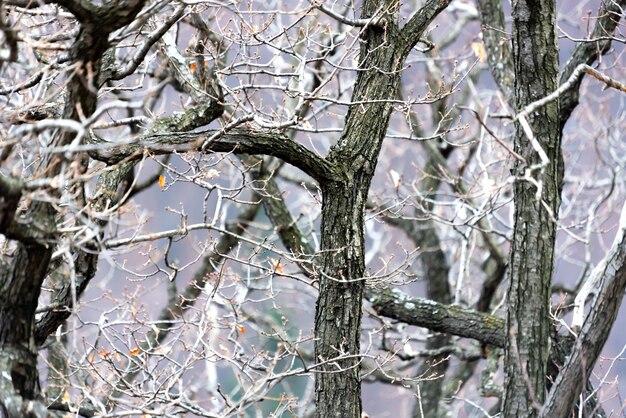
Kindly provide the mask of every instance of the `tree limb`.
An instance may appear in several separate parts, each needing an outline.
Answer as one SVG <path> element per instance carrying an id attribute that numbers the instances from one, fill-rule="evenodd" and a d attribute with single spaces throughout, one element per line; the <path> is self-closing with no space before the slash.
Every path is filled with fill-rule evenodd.
<path id="1" fill-rule="evenodd" d="M 506 338 L 504 330 L 504 320 L 498 317 L 479 312 L 456 305 L 446 305 L 425 299 L 411 297 L 398 289 L 382 288 L 374 288 L 368 287 L 366 291 L 366 297 L 370 302 L 377 313 L 390 317 L 408 324 L 427 328 L 434 331 L 475 339 L 484 343 L 502 348 L 505 344 Z"/>
<path id="2" fill-rule="evenodd" d="M 510 104 L 514 104 L 514 76 L 513 57 L 511 46 L 510 35 L 506 33 L 502 1 L 498 0 L 478 0 L 477 4 L 480 16 L 482 30 L 482 34 L 490 70 L 499 88 L 504 94 L 507 100 Z"/>
<path id="3" fill-rule="evenodd" d="M 403 46 L 406 50 L 407 53 L 419 42 L 424 32 L 432 21 L 434 19 L 447 7 L 450 2 L 449 0 L 428 0 L 411 16 L 400 32 L 399 36 L 403 39 L 405 44 Z"/>
<path id="4" fill-rule="evenodd" d="M 298 143 L 290 139 L 283 132 L 273 130 L 236 128 L 225 132 L 221 130 L 208 130 L 200 132 L 188 132 L 150 133 L 142 138 L 140 142 L 123 144 L 107 143 L 92 134 L 89 141 L 97 147 L 92 147 L 88 154 L 93 158 L 111 164 L 119 161 L 140 159 L 145 151 L 158 155 L 168 154 L 174 152 L 202 152 L 203 145 L 208 141 L 207 152 L 231 152 L 237 154 L 261 154 L 274 156 L 300 169 L 318 181 L 336 180 L 344 177 L 340 170 L 327 160 Z"/>
<path id="5" fill-rule="evenodd" d="M 601 8 L 597 19 L 590 37 L 591 39 L 604 38 L 596 42 L 583 42 L 577 44 L 572 55 L 561 72 L 559 81 L 561 85 L 569 80 L 578 67 L 582 64 L 590 65 L 600 58 L 609 51 L 611 44 L 611 37 L 614 33 L 618 25 L 624 9 L 626 6 L 626 0 L 609 0 L 601 2 Z M 573 87 L 562 94 L 559 99 L 560 103 L 560 120 L 562 128 L 579 102 L 579 88 L 583 78 L 578 78 Z"/>
<path id="6" fill-rule="evenodd" d="M 541 413 L 542 418 L 567 416 L 577 397 L 583 389 L 583 384 L 591 375 L 597 359 L 608 338 L 610 330 L 616 319 L 626 288 L 626 203 L 622 210 L 617 236 L 608 254 L 601 281 L 589 313 L 577 338 L 574 347 L 557 378 L 549 394 L 545 405 Z"/>

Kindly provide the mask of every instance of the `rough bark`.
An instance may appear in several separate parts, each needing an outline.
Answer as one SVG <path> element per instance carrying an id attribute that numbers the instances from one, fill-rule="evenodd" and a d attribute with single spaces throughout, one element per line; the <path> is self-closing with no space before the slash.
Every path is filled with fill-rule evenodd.
<path id="1" fill-rule="evenodd" d="M 560 146 L 560 131 L 558 102 L 554 102 L 532 114 L 529 123 L 538 142 L 548 158 L 547 165 L 538 169 L 542 162 L 538 153 L 520 124 L 516 125 L 515 151 L 525 158 L 524 162 L 516 162 L 514 173 L 518 179 L 515 184 L 515 225 L 509 265 L 510 279 L 507 301 L 506 327 L 508 336 L 505 352 L 505 390 L 503 412 L 504 417 L 535 417 L 545 398 L 547 365 L 549 351 L 550 309 L 551 282 L 553 270 L 556 227 L 554 218 L 558 215 L 563 168 Z M 513 2 L 513 46 L 515 73 L 515 105 L 517 109 L 554 91 L 558 85 L 558 51 L 556 33 L 556 14 L 554 0 L 525 1 L 520 0 Z M 527 174 L 541 186 L 540 194 L 536 184 L 524 179 Z"/>
<path id="2" fill-rule="evenodd" d="M 9 264 L 6 260 L 0 260 L 0 371 L 0 406 L 4 406 L 10 417 L 44 417 L 38 398 L 39 386 L 37 368 L 37 348 L 33 337 L 34 317 L 38 299 L 51 254 L 43 246 L 18 243 Z"/>
<path id="3" fill-rule="evenodd" d="M 365 26 L 361 34 L 359 67 L 367 70 L 358 72 L 352 97 L 354 103 L 349 109 L 341 138 L 326 158 L 345 175 L 342 179 L 327 181 L 321 184 L 323 198 L 321 229 L 321 274 L 315 320 L 315 359 L 324 363 L 319 368 L 316 383 L 316 415 L 322 417 L 360 418 L 361 413 L 359 356 L 364 278 L 364 212 L 368 193 L 392 109 L 391 100 L 397 97 L 402 66 L 409 52 L 433 18 L 447 6 L 448 1 L 429 1 L 410 18 L 401 32 L 397 26 L 398 3 L 392 0 L 368 0 L 363 3 L 362 15 L 364 19 L 374 18 L 376 23 Z"/>
<path id="4" fill-rule="evenodd" d="M 583 388 L 583 384 L 590 377 L 597 359 L 608 338 L 611 328 L 615 321 L 622 302 L 626 285 L 626 204 L 622 210 L 618 234 L 611 248 L 606 257 L 597 294 L 591 305 L 591 309 L 561 371 L 558 376 L 549 395 L 541 414 L 542 418 L 567 416 Z"/>
<path id="5" fill-rule="evenodd" d="M 505 347 L 504 319 L 498 317 L 455 305 L 440 304 L 426 299 L 411 297 L 397 289 L 383 288 L 368 288 L 366 290 L 367 298 L 376 312 L 382 315 L 398 320 L 407 324 L 427 328 L 432 331 L 446 333 L 462 337 L 471 338 L 496 347 Z"/>
<path id="6" fill-rule="evenodd" d="M 18 225 L 32 229 L 43 229 L 47 234 L 38 244 L 25 239 L 17 244 L 17 248 L 9 261 L 2 260 L 0 286 L 3 299 L 0 304 L 0 370 L 3 377 L 0 381 L 0 397 L 10 417 L 46 415 L 42 403 L 36 400 L 39 391 L 36 357 L 36 345 L 44 340 L 45 336 L 36 339 L 34 321 L 41 286 L 48 270 L 56 236 L 55 232 L 56 214 L 50 203 L 34 204 L 27 214 L 18 220 L 13 219 L 15 199 L 8 201 L 0 208 L 3 212 L 2 232 L 9 231 L 8 237 L 19 237 L 10 233 Z M 66 119 L 80 120 L 91 115 L 95 111 L 97 100 L 96 80 L 100 70 L 100 60 L 108 45 L 108 33 L 132 21 L 143 6 L 145 0 L 132 0 L 127 2 L 114 2 L 101 6 L 96 6 L 88 2 L 63 2 L 63 6 L 74 13 L 81 25 L 81 29 L 70 50 L 70 59 L 77 64 L 77 69 L 67 81 L 66 103 L 62 116 Z M 93 277 L 96 255 L 82 251 L 75 262 L 77 276 Z M 61 166 L 59 162 L 62 156 L 58 155 L 53 158 L 43 160 L 38 168 L 52 177 L 59 173 Z M 57 145 L 68 145 L 74 140 L 74 134 L 65 132 L 58 135 L 55 140 Z M 78 156 L 82 165 L 86 169 L 87 159 Z M 11 225 L 6 224 L 12 219 Z"/>
<path id="7" fill-rule="evenodd" d="M 505 323 L 502 318 L 454 305 L 441 304 L 427 299 L 412 297 L 397 289 L 387 288 L 368 288 L 366 290 L 366 297 L 378 314 L 415 326 L 423 327 L 433 331 L 476 340 L 486 345 L 504 348 L 508 338 L 505 332 Z M 569 357 L 575 342 L 571 335 L 559 335 L 552 332 L 546 382 L 549 389 L 552 381 L 556 383 L 552 386 L 561 394 L 566 393 L 570 402 L 561 402 L 578 411 L 579 406 L 574 400 L 580 392 L 583 380 L 573 380 L 562 377 L 557 378 L 564 366 L 570 363 Z M 598 322 L 608 317 L 614 318 L 614 309 L 620 305 L 621 299 L 609 296 L 617 293 L 620 286 L 626 286 L 622 270 L 626 270 L 623 265 L 624 251 L 620 251 L 611 266 L 620 266 L 615 278 L 610 280 L 613 284 L 608 292 L 602 291 L 603 298 L 610 297 L 615 302 L 599 304 L 602 314 L 595 315 L 585 329 L 596 330 L 594 335 L 589 335 L 586 342 L 578 345 L 589 347 L 601 347 L 605 341 L 603 335 L 608 335 L 609 327 L 597 326 Z M 597 392 L 588 380 L 585 387 L 584 417 L 601 417 L 606 416 L 598 401 Z M 458 389 L 458 381 L 468 379 L 473 375 L 471 367 L 459 369 L 459 373 L 470 372 L 464 376 L 456 375 L 462 379 L 454 379 L 454 394 Z M 551 394 L 542 415 L 544 417 L 566 416 L 547 413 L 551 400 L 561 399 L 563 396 Z M 592 365 L 584 361 L 583 365 L 591 370 Z M 574 368 L 581 368 L 579 362 Z M 606 288 L 610 288 L 607 282 Z"/>
<path id="8" fill-rule="evenodd" d="M 89 153 L 92 158 L 111 164 L 117 163 L 121 161 L 140 160 L 144 154 L 145 150 L 157 155 L 171 154 L 175 151 L 182 152 L 231 152 L 239 154 L 259 154 L 275 156 L 297 167 L 318 181 L 341 178 L 342 173 L 326 160 L 290 138 L 281 131 L 273 130 L 236 128 L 225 132 L 221 130 L 209 130 L 198 132 L 181 132 L 182 129 L 174 130 L 170 128 L 165 131 L 161 130 L 157 132 L 150 131 L 137 143 L 132 143 L 107 147 L 106 149 L 98 149 L 97 145 L 104 142 L 93 135 L 88 141 L 96 146 Z"/>
<path id="9" fill-rule="evenodd" d="M 352 100 L 367 103 L 350 107 L 342 137 L 329 156 L 330 160 L 345 173 L 346 180 L 321 184 L 323 197 L 321 231 L 322 269 L 318 301 L 316 306 L 315 329 L 316 338 L 315 357 L 317 361 L 328 361 L 340 356 L 345 359 L 325 363 L 320 369 L 316 382 L 317 417 L 361 417 L 361 412 L 359 359 L 363 292 L 364 286 L 364 211 L 370 185 L 392 108 L 391 103 L 369 102 L 395 98 L 399 83 L 400 58 L 389 43 L 386 31 L 379 28 L 370 28 L 364 33 L 361 51 L 361 67 L 371 69 L 358 75 Z M 363 15 L 368 18 L 381 5 L 377 2 L 366 2 Z M 390 23 L 388 30 L 392 32 L 394 28 Z"/>

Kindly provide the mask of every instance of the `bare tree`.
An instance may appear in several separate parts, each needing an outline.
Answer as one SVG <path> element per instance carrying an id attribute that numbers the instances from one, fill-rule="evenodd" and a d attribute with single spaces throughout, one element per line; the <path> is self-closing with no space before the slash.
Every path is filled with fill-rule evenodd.
<path id="1" fill-rule="evenodd" d="M 616 223 L 624 198 L 626 151 L 620 134 L 626 122 L 612 104 L 621 101 L 623 0 L 601 1 L 595 13 L 559 12 L 555 0 L 513 1 L 509 25 L 502 2 L 364 0 L 359 6 L 329 2 L 188 2 L 134 0 L 93 3 L 87 0 L 8 0 L 0 4 L 2 129 L 0 163 L 0 416 L 60 417 L 65 411 L 82 416 L 277 416 L 363 417 L 362 384 L 396 385 L 403 389 L 414 417 L 446 417 L 472 407 L 486 416 L 535 417 L 605 416 L 598 394 L 605 382 L 591 377 L 617 315 L 626 285 L 626 208 Z M 560 265 L 572 265 L 580 279 L 558 283 Z M 613 241 L 598 252 L 598 239 Z M 593 294 L 588 316 L 584 302 Z M 574 307 L 574 324 L 566 323 Z"/>

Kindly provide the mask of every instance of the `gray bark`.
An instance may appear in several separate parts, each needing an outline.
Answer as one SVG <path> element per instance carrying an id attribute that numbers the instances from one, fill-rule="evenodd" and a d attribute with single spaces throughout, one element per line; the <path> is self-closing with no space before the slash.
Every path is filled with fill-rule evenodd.
<path id="1" fill-rule="evenodd" d="M 547 166 L 540 169 L 530 167 L 541 164 L 541 160 L 519 123 L 516 127 L 515 151 L 525 158 L 524 162 L 517 161 L 513 172 L 518 178 L 514 186 L 515 216 L 514 233 L 509 264 L 509 287 L 507 301 L 506 329 L 508 338 L 505 353 L 505 390 L 503 410 L 503 417 L 535 417 L 545 398 L 547 366 L 549 351 L 551 281 L 553 272 L 556 229 L 555 219 L 558 215 L 563 171 L 563 165 L 560 147 L 560 127 L 558 102 L 553 102 L 531 115 L 529 122 L 535 136 L 549 159 Z M 513 49 L 515 73 L 515 105 L 518 110 L 526 105 L 551 93 L 558 85 L 558 56 L 555 2 L 551 0 L 528 1 L 518 0 L 513 3 Z M 522 179 L 527 172 L 543 187 L 539 199 L 536 185 Z"/>

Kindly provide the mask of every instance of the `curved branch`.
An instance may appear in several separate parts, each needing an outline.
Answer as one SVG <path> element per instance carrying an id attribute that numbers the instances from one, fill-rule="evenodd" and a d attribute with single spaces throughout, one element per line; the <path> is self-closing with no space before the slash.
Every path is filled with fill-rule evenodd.
<path id="1" fill-rule="evenodd" d="M 420 40 L 424 32 L 428 27 L 429 24 L 449 5 L 450 1 L 448 0 L 429 0 L 410 17 L 408 21 L 401 30 L 399 35 L 404 41 L 404 47 L 407 54 Z"/>
<path id="2" fill-rule="evenodd" d="M 611 45 L 611 37 L 615 31 L 622 15 L 624 8 L 626 8 L 626 0 L 615 0 L 611 1 L 603 1 L 600 11 L 593 30 L 589 38 L 594 39 L 600 38 L 604 40 L 593 42 L 584 42 L 577 45 L 572 55 L 561 72 L 559 81 L 561 85 L 571 78 L 574 73 L 581 64 L 591 65 L 603 55 L 607 53 Z M 583 78 L 579 78 L 574 84 L 572 88 L 562 94 L 559 99 L 560 105 L 560 119 L 562 129 L 574 109 L 579 104 L 579 88 Z"/>
<path id="3" fill-rule="evenodd" d="M 208 130 L 200 132 L 184 133 L 180 132 L 158 133 L 149 133 L 138 143 L 114 144 L 108 144 L 92 135 L 89 141 L 97 146 L 91 146 L 89 154 L 92 158 L 111 164 L 124 160 L 132 160 L 139 159 L 145 151 L 158 155 L 169 154 L 175 152 L 202 152 L 203 147 L 208 152 L 231 152 L 237 154 L 260 154 L 274 156 L 300 169 L 315 179 L 320 182 L 343 179 L 344 176 L 338 168 L 327 160 L 298 143 L 290 139 L 283 132 L 274 130 L 237 128 L 226 132 L 219 130 Z"/>
<path id="4" fill-rule="evenodd" d="M 514 103 L 514 77 L 513 57 L 511 47 L 510 37 L 505 31 L 504 13 L 501 0 L 478 0 L 477 4 L 480 16 L 483 40 L 485 47 L 490 70 L 499 88 L 504 94 L 509 103 Z"/>

